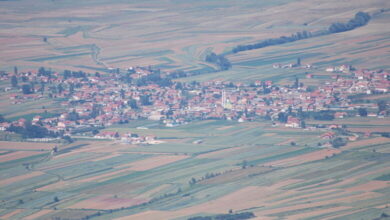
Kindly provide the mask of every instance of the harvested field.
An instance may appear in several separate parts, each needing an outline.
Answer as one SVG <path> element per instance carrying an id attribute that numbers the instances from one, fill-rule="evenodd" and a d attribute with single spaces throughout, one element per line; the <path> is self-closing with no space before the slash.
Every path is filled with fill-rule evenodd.
<path id="1" fill-rule="evenodd" d="M 131 168 L 131 170 L 139 171 L 143 171 L 151 169 L 165 165 L 171 163 L 188 158 L 188 156 L 180 155 L 170 155 L 164 156 L 166 155 L 160 155 L 162 156 L 157 156 L 134 162 L 130 164 L 128 164 Z"/>
<path id="2" fill-rule="evenodd" d="M 378 144 L 390 143 L 390 139 L 385 137 L 377 137 L 375 138 L 360 140 L 353 142 L 348 143 L 347 145 L 342 148 L 344 149 L 352 149 L 360 147 L 370 146 Z"/>
<path id="3" fill-rule="evenodd" d="M 3 150 L 34 150 L 38 151 L 45 150 L 52 150 L 53 147 L 57 145 L 55 144 L 45 143 L 41 143 L 23 142 L 16 142 L 0 141 L 0 149 Z"/>
<path id="4" fill-rule="evenodd" d="M 341 153 L 341 150 L 335 149 L 324 149 L 322 150 L 321 150 L 305 154 L 294 157 L 289 157 L 291 158 L 270 162 L 271 163 L 266 163 L 263 165 L 268 166 L 293 166 L 304 163 L 309 162 L 325 159 L 326 158 Z"/>
<path id="5" fill-rule="evenodd" d="M 146 202 L 148 200 L 133 198 L 134 199 L 126 198 L 116 198 L 112 195 L 100 195 L 102 196 L 98 196 L 88 199 L 84 200 L 69 207 L 69 208 L 78 209 L 97 209 L 104 210 L 115 209 L 123 207 L 127 207 L 132 206 Z"/>
<path id="6" fill-rule="evenodd" d="M 360 127 L 358 128 L 348 128 L 349 131 L 353 132 L 364 133 L 381 132 L 387 133 L 390 132 L 390 127 Z"/>
<path id="7" fill-rule="evenodd" d="M 26 174 L 5 179 L 1 179 L 0 182 L 0 186 L 4 186 L 7 185 L 21 181 L 23 181 L 27 179 L 42 175 L 44 174 L 43 172 L 36 171 Z"/>
<path id="8" fill-rule="evenodd" d="M 0 155 L 0 163 L 2 163 L 15 160 L 24 158 L 36 155 L 44 154 L 42 152 L 28 151 L 17 151 L 4 155 Z"/>
<path id="9" fill-rule="evenodd" d="M 2 216 L 0 216 L 2 220 L 3 219 L 11 219 L 16 215 L 24 211 L 23 209 L 17 209 L 15 210 L 10 212 Z"/>
<path id="10" fill-rule="evenodd" d="M 26 217 L 24 218 L 27 220 L 32 220 L 41 218 L 43 216 L 53 212 L 53 210 L 47 209 L 45 210 L 41 210 L 33 214 Z"/>
<path id="11" fill-rule="evenodd" d="M 221 158 L 228 155 L 229 154 L 234 154 L 234 152 L 239 151 L 243 149 L 242 147 L 237 147 L 235 148 L 231 148 L 219 150 L 208 153 L 202 154 L 197 157 L 200 158 Z"/>

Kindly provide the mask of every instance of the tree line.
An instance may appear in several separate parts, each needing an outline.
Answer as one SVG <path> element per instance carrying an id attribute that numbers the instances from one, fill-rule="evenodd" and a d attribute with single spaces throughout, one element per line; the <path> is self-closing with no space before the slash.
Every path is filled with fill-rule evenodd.
<path id="1" fill-rule="evenodd" d="M 216 215 L 214 216 L 197 216 L 193 217 L 187 219 L 189 220 L 241 220 L 248 219 L 256 217 L 255 216 L 253 212 L 241 212 L 243 213 L 239 213 L 233 214 L 234 213 Z"/>
<path id="2" fill-rule="evenodd" d="M 283 44 L 296 41 L 313 37 L 321 36 L 330 34 L 335 33 L 343 32 L 352 30 L 365 25 L 370 21 L 371 17 L 368 13 L 363 12 L 359 12 L 355 14 L 354 18 L 350 19 L 347 23 L 336 22 L 331 24 L 327 30 L 324 30 L 314 33 L 306 31 L 298 32 L 289 36 L 282 36 L 278 38 L 272 38 L 264 40 L 258 43 L 245 45 L 239 45 L 233 48 L 232 51 L 234 53 L 238 53 L 238 52 L 250 50 L 262 48 L 275 45 Z"/>

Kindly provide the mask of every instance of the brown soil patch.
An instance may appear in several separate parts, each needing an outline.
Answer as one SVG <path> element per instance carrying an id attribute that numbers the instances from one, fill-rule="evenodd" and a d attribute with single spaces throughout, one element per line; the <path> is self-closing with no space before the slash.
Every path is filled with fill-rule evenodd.
<path id="1" fill-rule="evenodd" d="M 58 181 L 58 182 L 47 185 L 36 189 L 36 191 L 54 191 L 60 189 L 62 189 L 68 186 L 70 186 L 74 184 L 73 182 L 65 181 Z"/>
<path id="2" fill-rule="evenodd" d="M 53 210 L 49 210 L 45 209 L 46 210 L 41 210 L 33 214 L 26 217 L 25 218 L 26 220 L 30 220 L 37 219 L 43 216 L 52 212 L 53 212 Z"/>
<path id="3" fill-rule="evenodd" d="M 289 145 L 290 143 L 295 141 L 295 139 L 290 139 L 286 140 L 275 145 L 280 145 L 278 146 L 285 145 Z"/>
<path id="4" fill-rule="evenodd" d="M 73 165 L 82 163 L 88 161 L 92 160 L 90 159 L 95 159 L 100 155 L 89 155 L 82 158 L 79 158 L 72 160 L 60 163 L 59 163 L 52 165 L 48 165 L 39 169 L 42 171 L 52 170 L 55 169 L 62 168 Z M 57 157 L 55 157 L 54 160 L 59 158 Z M 69 154 L 66 156 L 70 156 Z"/>
<path id="5" fill-rule="evenodd" d="M 220 184 L 229 182 L 242 179 L 252 175 L 260 175 L 264 173 L 268 172 L 272 170 L 272 168 L 266 167 L 248 167 L 250 168 L 243 169 L 239 169 L 228 172 L 212 178 L 202 181 L 198 182 L 201 184 Z"/>
<path id="6" fill-rule="evenodd" d="M 44 173 L 37 171 L 36 171 L 26 174 L 5 179 L 0 180 L 0 186 L 4 186 L 9 184 L 24 180 L 38 176 L 43 175 Z"/>
<path id="7" fill-rule="evenodd" d="M 334 212 L 351 209 L 353 207 L 343 206 L 338 206 L 340 207 L 336 207 L 324 209 L 312 211 L 307 212 L 294 215 L 289 215 L 288 218 L 294 220 L 302 219 L 306 218 L 323 214 Z M 258 213 L 260 214 L 262 213 L 260 212 Z M 257 212 L 255 212 L 256 213 L 257 215 Z"/>
<path id="8" fill-rule="evenodd" d="M 90 160 L 91 161 L 95 161 L 93 162 L 104 160 L 110 159 L 114 157 L 120 156 L 122 154 L 117 153 L 114 153 L 104 156 L 94 159 Z"/>
<path id="9" fill-rule="evenodd" d="M 99 196 L 93 197 L 77 203 L 69 207 L 69 208 L 82 209 L 105 209 L 103 210 L 115 209 L 123 207 L 127 207 L 137 205 L 145 202 L 148 200 L 133 198 L 134 199 L 126 198 L 116 198 L 111 195 L 101 195 Z"/>
<path id="10" fill-rule="evenodd" d="M 13 216 L 18 214 L 24 211 L 23 209 L 17 209 L 13 211 L 6 214 L 2 216 L 1 215 L 1 219 L 11 219 Z"/>
<path id="11" fill-rule="evenodd" d="M 277 135 L 277 133 L 266 133 L 262 135 L 264 137 L 268 137 Z"/>
<path id="12" fill-rule="evenodd" d="M 5 162 L 14 160 L 24 158 L 31 156 L 42 154 L 43 154 L 42 152 L 28 151 L 18 151 L 16 152 L 11 153 L 4 155 L 0 155 L 0 162 Z"/>
<path id="13" fill-rule="evenodd" d="M 390 132 L 390 127 L 368 127 L 370 128 L 366 127 L 368 128 L 348 128 L 349 131 L 354 132 L 364 133 L 367 132 Z M 390 142 L 390 139 L 389 140 Z"/>
<path id="14" fill-rule="evenodd" d="M 346 146 L 342 147 L 343 151 L 345 149 L 352 149 L 356 147 L 369 146 L 377 144 L 381 144 L 390 142 L 390 138 L 382 137 L 378 137 L 374 138 L 362 140 L 357 141 L 353 142 L 349 142 Z"/>
<path id="15" fill-rule="evenodd" d="M 233 127 L 234 126 L 223 126 L 225 127 L 220 127 L 216 129 L 218 130 L 226 130 Z"/>
<path id="16" fill-rule="evenodd" d="M 374 180 L 367 183 L 361 184 L 357 186 L 352 187 L 345 189 L 348 191 L 364 191 L 368 192 L 369 191 L 373 191 L 379 189 L 385 188 L 390 186 L 390 181 L 378 181 Z"/>
<path id="17" fill-rule="evenodd" d="M 269 162 L 263 165 L 268 166 L 291 166 L 300 164 L 313 161 L 324 159 L 328 156 L 328 157 L 334 155 L 332 154 L 337 154 L 341 153 L 341 150 L 337 149 L 325 149 L 321 150 L 293 157 L 281 160 Z"/>
<path id="18" fill-rule="evenodd" d="M 232 153 L 236 151 L 242 150 L 244 148 L 242 147 L 238 147 L 236 148 L 231 148 L 220 150 L 214 151 L 212 152 L 199 155 L 197 158 L 220 158 L 225 156 L 230 153 Z"/>
<path id="19" fill-rule="evenodd" d="M 125 175 L 131 173 L 133 171 L 131 167 L 130 167 L 128 168 L 127 168 L 111 172 L 103 174 L 96 176 L 91 177 L 80 180 L 79 182 L 89 182 L 94 181 L 99 182 L 104 181 L 108 179 L 113 178 L 115 176 Z"/>
<path id="20" fill-rule="evenodd" d="M 0 141 L 0 149 L 21 150 L 51 150 L 57 144 L 49 143 L 41 143 L 23 142 L 16 142 Z"/>
<path id="21" fill-rule="evenodd" d="M 364 117 L 358 118 L 354 117 L 354 118 L 341 119 L 337 119 L 332 121 L 327 121 L 309 120 L 305 123 L 308 124 L 336 124 L 355 125 L 374 125 L 372 124 L 378 125 L 376 126 L 382 125 L 386 126 L 390 124 L 390 118 L 376 118 Z"/>
<path id="22" fill-rule="evenodd" d="M 124 192 L 130 193 L 146 185 L 142 183 L 121 183 L 117 182 L 119 183 L 114 183 L 106 185 L 101 186 L 91 189 L 85 191 L 86 194 L 94 194 L 98 195 L 105 194 L 120 194 Z"/>
<path id="23" fill-rule="evenodd" d="M 151 169 L 158 167 L 175 162 L 181 160 L 188 158 L 188 156 L 182 155 L 159 155 L 161 156 L 157 156 L 138 161 L 128 164 L 131 168 L 132 170 L 139 171 L 143 171 Z"/>

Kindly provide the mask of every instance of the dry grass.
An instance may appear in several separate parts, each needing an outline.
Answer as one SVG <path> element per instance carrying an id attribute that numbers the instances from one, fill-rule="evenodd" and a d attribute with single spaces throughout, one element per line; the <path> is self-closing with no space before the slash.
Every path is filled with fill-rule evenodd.
<path id="1" fill-rule="evenodd" d="M 34 213 L 35 214 L 28 215 L 30 216 L 25 217 L 26 220 L 31 220 L 38 219 L 45 215 L 49 214 L 53 212 L 53 210 L 45 209 Z"/>
<path id="2" fill-rule="evenodd" d="M 142 160 L 136 161 L 132 163 L 128 164 L 131 170 L 138 171 L 143 171 L 155 168 L 162 166 L 181 160 L 188 158 L 189 158 L 189 156 L 179 155 L 161 155 Z"/>
<path id="3" fill-rule="evenodd" d="M 117 198 L 112 195 L 102 195 L 94 197 L 82 201 L 70 206 L 69 208 L 78 209 L 101 209 L 106 210 L 132 206 L 146 202 L 148 200 L 133 198 Z"/>
<path id="4" fill-rule="evenodd" d="M 0 186 L 4 186 L 7 185 L 21 181 L 38 176 L 45 174 L 43 173 L 38 171 L 34 171 L 23 175 L 13 177 L 0 180 Z"/>
<path id="5" fill-rule="evenodd" d="M 366 139 L 353 142 L 349 142 L 347 145 L 342 148 L 345 149 L 352 149 L 358 147 L 369 146 L 377 144 L 381 144 L 390 142 L 390 139 L 385 137 L 375 137 L 377 138 Z"/>
<path id="6" fill-rule="evenodd" d="M 56 144 L 45 143 L 41 143 L 23 142 L 16 142 L 0 141 L 0 149 L 11 150 L 38 150 L 36 151 L 45 150 L 51 150 Z"/>
<path id="7" fill-rule="evenodd" d="M 324 159 L 333 155 L 341 153 L 341 150 L 335 149 L 324 149 L 322 150 L 321 150 L 305 154 L 294 157 L 292 157 L 285 159 L 274 161 L 264 164 L 266 166 L 293 166 L 308 162 L 311 162 Z"/>
<path id="8" fill-rule="evenodd" d="M 0 162 L 6 162 L 10 161 L 24 158 L 36 155 L 42 154 L 42 152 L 26 151 L 16 151 L 18 152 L 14 152 L 4 155 L 0 155 Z"/>

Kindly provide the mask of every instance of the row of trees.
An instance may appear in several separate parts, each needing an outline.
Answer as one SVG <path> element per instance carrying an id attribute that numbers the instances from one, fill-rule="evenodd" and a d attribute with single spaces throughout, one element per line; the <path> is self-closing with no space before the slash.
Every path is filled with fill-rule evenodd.
<path id="1" fill-rule="evenodd" d="M 234 48 L 233 48 L 232 52 L 234 53 L 238 53 L 238 52 L 256 49 L 263 48 L 269 46 L 277 45 L 292 42 L 303 39 L 306 39 L 312 37 L 312 32 L 303 31 L 302 32 L 298 32 L 289 36 L 282 36 L 278 38 L 272 38 L 264 40 L 258 43 L 246 45 L 239 45 Z"/>
<path id="2" fill-rule="evenodd" d="M 253 218 L 255 217 L 254 213 L 250 212 L 241 212 L 243 213 L 239 213 L 233 214 L 234 213 L 225 214 L 221 214 L 213 216 L 199 216 L 188 218 L 188 220 L 241 220 Z"/>
<path id="3" fill-rule="evenodd" d="M 357 12 L 354 17 L 346 23 L 342 23 L 338 22 L 331 24 L 327 30 L 320 31 L 313 33 L 306 31 L 298 32 L 289 36 L 282 36 L 278 38 L 272 38 L 264 40 L 258 43 L 246 45 L 239 45 L 233 48 L 232 51 L 234 53 L 238 53 L 238 52 L 250 50 L 262 48 L 275 45 L 283 44 L 313 37 L 326 35 L 329 34 L 343 32 L 351 30 L 365 25 L 369 22 L 371 18 L 369 14 L 364 12 Z"/>

